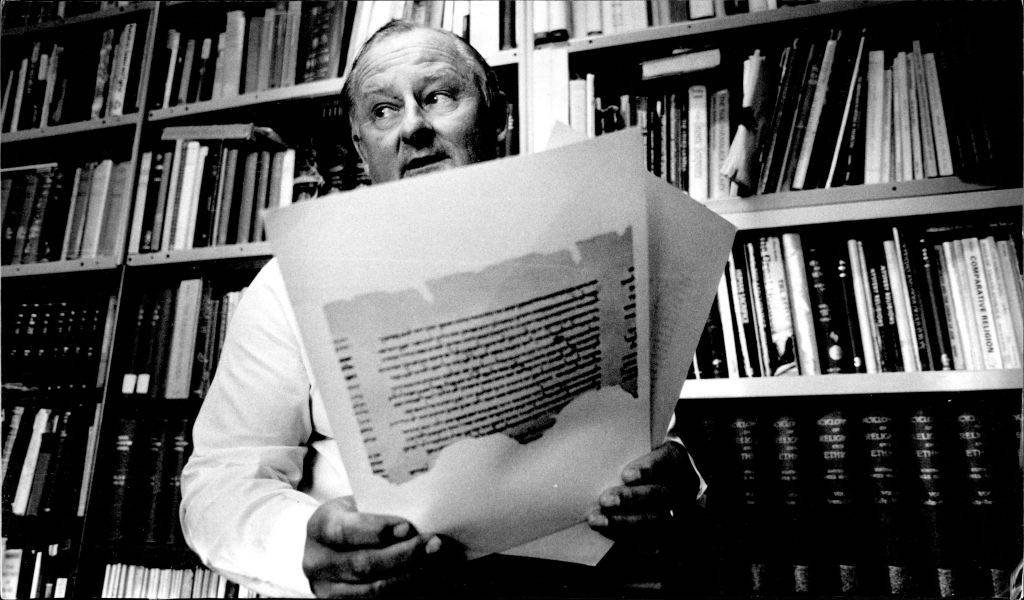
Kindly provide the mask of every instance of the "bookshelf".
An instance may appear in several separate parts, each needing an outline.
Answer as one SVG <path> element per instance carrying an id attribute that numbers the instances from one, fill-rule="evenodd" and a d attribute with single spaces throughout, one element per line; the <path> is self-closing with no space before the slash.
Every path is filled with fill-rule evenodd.
<path id="1" fill-rule="evenodd" d="M 168 126 L 245 122 L 271 125 L 284 136 L 314 129 L 290 114 L 298 108 L 323 116 L 316 123 L 331 122 L 326 115 L 345 80 L 341 76 L 157 107 L 153 99 L 163 90 L 159 62 L 168 28 L 185 27 L 194 16 L 218 20 L 230 10 L 247 10 L 249 17 L 274 4 L 172 2 L 118 2 L 110 8 L 28 26 L 5 27 L 2 33 L 3 51 L 86 32 L 95 35 L 130 22 L 137 23 L 135 50 L 138 60 L 136 111 L 2 133 L 4 168 L 56 160 L 74 165 L 115 157 L 129 173 L 119 245 L 109 255 L 2 265 L 5 316 L 21 302 L 71 301 L 79 290 L 89 288 L 116 300 L 106 318 L 107 330 L 97 371 L 96 447 L 82 453 L 83 470 L 96 475 L 84 514 L 56 527 L 69 544 L 61 549 L 63 576 L 69 595 L 100 595 L 106 563 L 121 562 L 159 568 L 191 568 L 198 562 L 182 545 L 107 541 L 102 534 L 106 521 L 101 473 L 107 476 L 120 419 L 129 416 L 141 422 L 195 415 L 200 400 L 160 401 L 121 395 L 121 374 L 131 357 L 138 308 L 143 301 L 188 279 L 203 278 L 220 294 L 240 290 L 272 255 L 268 242 L 253 242 L 141 253 L 127 244 L 142 155 L 157 148 L 162 130 Z M 866 0 L 835 0 L 649 27 L 605 35 L 571 36 L 567 41 L 537 45 L 521 25 L 530 19 L 537 3 L 516 1 L 517 48 L 489 53 L 486 57 L 513 94 L 519 149 L 531 152 L 529 131 L 544 140 L 547 132 L 534 131 L 539 107 L 536 88 L 568 85 L 570 75 L 591 70 L 611 83 L 606 90 L 648 91 L 635 66 L 642 60 L 669 55 L 680 48 L 712 46 L 752 48 L 776 35 L 841 26 L 847 18 L 859 22 L 901 20 L 924 7 L 919 3 Z M 1024 203 L 1019 172 L 1015 179 L 991 181 L 956 176 L 722 198 L 707 204 L 744 232 L 975 212 L 989 210 L 1020 211 Z M 680 414 L 730 414 L 754 401 L 767 411 L 798 405 L 822 410 L 855 397 L 869 404 L 888 401 L 904 410 L 919 406 L 924 396 L 969 396 L 982 406 L 990 395 L 1024 387 L 1021 368 L 986 371 L 951 371 L 689 380 L 681 392 Z M 37 549 L 50 539 L 33 539 L 35 517 L 10 517 L 4 512 L 5 536 Z M 564 53 L 569 72 L 552 74 L 534 68 L 538 52 Z M 791 596 L 791 591 L 768 588 L 769 595 Z M 729 594 L 743 597 L 751 591 L 736 589 Z M 217 32 L 201 28 L 197 35 L 207 36 Z M 916 595 L 933 596 L 929 590 L 917 590 Z"/>

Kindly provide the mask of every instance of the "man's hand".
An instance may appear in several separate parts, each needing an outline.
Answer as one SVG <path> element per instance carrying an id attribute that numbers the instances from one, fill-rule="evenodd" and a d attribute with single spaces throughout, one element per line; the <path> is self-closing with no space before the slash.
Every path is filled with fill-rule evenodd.
<path id="1" fill-rule="evenodd" d="M 649 453 L 629 463 L 623 470 L 621 476 L 623 484 L 606 489 L 598 498 L 598 506 L 588 516 L 588 522 L 593 529 L 613 539 L 617 539 L 661 533 L 669 534 L 671 527 L 683 513 L 694 506 L 698 487 L 698 478 L 682 445 L 672 442 L 666 442 Z"/>
<path id="2" fill-rule="evenodd" d="M 303 559 L 303 569 L 310 582 L 312 591 L 319 597 L 343 598 L 360 597 L 374 597 L 395 590 L 412 577 L 428 568 L 439 567 L 444 561 L 452 561 L 461 553 L 449 539 L 442 543 L 441 537 L 420 535 L 409 522 L 398 517 L 357 512 L 349 497 L 332 500 L 321 505 L 308 520 L 306 541 Z"/>

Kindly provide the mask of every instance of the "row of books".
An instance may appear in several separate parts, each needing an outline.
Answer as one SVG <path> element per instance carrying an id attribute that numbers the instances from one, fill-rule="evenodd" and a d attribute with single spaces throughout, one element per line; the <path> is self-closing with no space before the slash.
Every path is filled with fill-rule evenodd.
<path id="1" fill-rule="evenodd" d="M 733 196 L 956 175 L 973 176 L 991 172 L 998 160 L 999 142 L 993 128 L 1000 110 L 981 110 L 988 103 L 963 91 L 973 81 L 972 70 L 998 55 L 980 50 L 964 56 L 949 49 L 974 42 L 979 33 L 970 27 L 959 30 L 943 25 L 950 33 L 924 46 L 919 38 L 900 42 L 882 41 L 865 30 L 834 30 L 824 37 L 800 35 L 784 48 L 753 51 L 740 67 L 724 59 L 717 47 L 642 62 L 640 71 L 653 90 L 643 95 L 595 93 L 596 77 L 588 73 L 569 81 L 571 126 L 592 136 L 638 124 L 646 136 L 648 169 L 703 201 Z"/>
<path id="2" fill-rule="evenodd" d="M 914 227 L 900 226 L 852 234 L 836 232 L 785 232 L 749 237 L 734 248 L 697 352 L 692 375 L 699 378 L 772 376 L 806 374 L 940 370 L 1020 369 L 1022 347 L 1022 301 L 1019 223 Z"/>
<path id="3" fill-rule="evenodd" d="M 804 406 L 734 407 L 690 419 L 687 443 L 708 482 L 708 515 L 717 525 L 709 551 L 717 556 L 717 579 L 724 594 L 771 594 L 858 595 L 1007 597 L 1012 571 L 1020 557 L 1022 478 L 1017 460 L 1021 425 L 1018 393 L 1008 392 L 980 400 L 976 395 L 944 401 L 920 398 L 891 398 L 866 403 L 861 399 L 841 399 L 831 408 Z"/>
<path id="4" fill-rule="evenodd" d="M 87 449 L 95 443 L 95 417 L 99 407 L 94 402 L 80 401 L 72 404 L 62 403 L 64 407 L 50 407 L 34 405 L 30 402 L 5 406 L 3 436 L 3 506 L 5 513 L 22 516 L 44 516 L 62 519 L 83 515 L 87 487 L 84 477 Z"/>
<path id="5" fill-rule="evenodd" d="M 631 0 L 601 0 L 597 1 L 543 0 L 533 2 L 533 34 L 538 44 L 580 37 L 617 33 L 680 22 L 770 10 L 778 7 L 812 3 L 807 0 L 649 0 L 642 2 Z"/>
<path id="6" fill-rule="evenodd" d="M 259 598 L 260 596 L 245 586 L 229 581 L 221 575 L 202 567 L 186 568 L 159 568 L 120 563 L 105 564 L 101 598 L 136 598 L 159 599 L 194 598 Z"/>
<path id="7" fill-rule="evenodd" d="M 340 58 L 351 13 L 347 3 L 323 2 L 303 2 L 291 0 L 249 14 L 240 9 L 226 12 L 221 32 L 211 35 L 205 28 L 192 32 L 174 28 L 167 29 L 165 42 L 155 63 L 158 70 L 152 80 L 155 90 L 152 108 L 167 107 L 185 103 L 235 96 L 239 94 L 293 85 L 297 83 L 339 76 Z"/>
<path id="8" fill-rule="evenodd" d="M 3 3 L 3 20 L 5 28 L 38 25 L 76 16 L 103 11 L 115 11 L 120 8 L 129 6 L 131 2 L 127 0 L 77 0 L 73 1 L 61 0 L 57 1 L 45 0 L 17 0 Z"/>
<path id="9" fill-rule="evenodd" d="M 45 546 L 16 547 L 4 536 L 2 555 L 2 577 L 0 577 L 0 598 L 66 598 L 71 563 L 74 559 L 71 540 L 65 539 Z"/>
<path id="10" fill-rule="evenodd" d="M 101 458 L 103 466 L 99 472 L 100 481 L 107 481 L 100 505 L 106 513 L 104 533 L 108 541 L 122 544 L 155 545 L 173 547 L 183 543 L 178 514 L 181 499 L 180 482 L 181 473 L 191 451 L 192 417 L 164 418 L 152 418 L 121 417 L 118 421 L 114 435 L 103 443 L 108 446 Z"/>
<path id="11" fill-rule="evenodd" d="M 212 380 L 229 322 L 244 291 L 215 292 L 211 282 L 200 279 L 185 279 L 176 286 L 143 291 L 137 305 L 128 309 L 134 311 L 128 356 L 121 376 L 121 394 L 129 398 L 177 399 L 203 398 Z"/>
<path id="12" fill-rule="evenodd" d="M 22 264 L 103 256 L 116 256 L 122 248 L 131 184 L 130 161 L 103 160 L 83 163 L 45 164 L 3 170 L 2 175 L 2 201 L 3 223 L 2 264 Z"/>
<path id="13" fill-rule="evenodd" d="M 69 43 L 62 40 L 50 44 L 37 40 L 29 47 L 13 51 L 14 59 L 4 62 L 11 67 L 4 70 L 2 105 L 2 131 L 14 131 L 130 113 L 136 110 L 144 37 L 137 23 L 131 22 L 121 27 L 106 29 L 97 37 L 87 35 Z"/>
<path id="14" fill-rule="evenodd" d="M 105 375 L 107 351 L 113 334 L 116 303 L 113 297 L 93 296 L 83 291 L 77 299 L 40 301 L 5 298 L 2 326 L 3 343 L 3 379 L 5 391 L 35 391 L 52 394 L 91 392 L 102 387 Z"/>
<path id="15" fill-rule="evenodd" d="M 271 129 L 249 125 L 169 127 L 164 130 L 162 140 L 174 143 L 142 154 L 133 220 L 129 236 L 129 252 L 153 252 L 265 240 L 261 212 L 267 208 L 289 205 L 292 201 L 295 155 Z"/>
<path id="16" fill-rule="evenodd" d="M 511 0 L 447 0 L 441 1 L 419 0 L 363 2 L 355 6 L 351 37 L 347 52 L 345 73 L 349 72 L 356 55 L 365 41 L 382 26 L 393 19 L 403 19 L 452 32 L 466 40 L 485 58 L 490 58 L 499 51 L 515 47 L 515 6 Z"/>

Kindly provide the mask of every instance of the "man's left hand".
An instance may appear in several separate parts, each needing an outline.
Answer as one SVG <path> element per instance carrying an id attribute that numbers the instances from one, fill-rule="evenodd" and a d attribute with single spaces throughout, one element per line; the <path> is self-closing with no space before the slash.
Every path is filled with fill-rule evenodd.
<path id="1" fill-rule="evenodd" d="M 698 488 L 698 479 L 685 449 L 678 443 L 666 442 L 647 454 L 629 463 L 623 470 L 621 476 L 623 484 L 606 489 L 599 497 L 597 506 L 588 516 L 588 522 L 593 529 L 613 539 L 621 539 L 658 533 L 667 533 L 683 514 L 694 506 Z"/>

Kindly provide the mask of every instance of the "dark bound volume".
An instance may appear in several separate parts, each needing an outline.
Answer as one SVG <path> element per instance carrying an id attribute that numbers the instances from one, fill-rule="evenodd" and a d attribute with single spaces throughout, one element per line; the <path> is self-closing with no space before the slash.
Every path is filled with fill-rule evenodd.
<path id="1" fill-rule="evenodd" d="M 821 250 L 820 240 L 809 240 L 805 245 L 805 253 L 807 276 L 820 364 L 822 373 L 833 373 L 854 372 L 851 358 L 853 353 L 849 343 L 844 338 L 843 315 L 837 310 L 841 305 L 836 302 L 837 283 L 831 271 L 827 266 L 828 262 Z"/>
<path id="2" fill-rule="evenodd" d="M 842 320 L 839 327 L 848 341 L 848 354 L 844 352 L 848 357 L 849 372 L 862 373 L 866 371 L 864 356 L 858 321 L 859 317 L 857 310 L 853 280 L 854 276 L 850 268 L 849 260 L 841 248 L 835 258 L 835 266 L 838 279 L 838 285 L 841 296 L 841 314 Z"/>
<path id="3" fill-rule="evenodd" d="M 820 416 L 816 421 L 818 447 L 821 453 L 821 507 L 818 529 L 829 534 L 822 536 L 823 543 L 818 546 L 828 560 L 828 572 L 818 574 L 823 592 L 832 593 L 852 594 L 861 591 L 860 574 L 862 539 L 859 507 L 855 503 L 853 478 L 854 472 L 851 431 L 853 427 L 845 409 L 838 409 Z"/>
<path id="4" fill-rule="evenodd" d="M 927 595 L 938 593 L 943 599 L 959 593 L 956 529 L 955 524 L 960 517 L 951 510 L 950 485 L 947 468 L 949 459 L 946 432 L 942 428 L 938 410 L 932 407 L 922 407 L 911 413 L 911 420 L 914 464 L 916 468 L 916 484 L 912 488 L 916 496 L 917 510 L 920 516 L 919 547 L 924 550 L 924 561 L 921 565 L 923 592 Z"/>
<path id="5" fill-rule="evenodd" d="M 900 459 L 901 440 L 904 436 L 900 423 L 889 410 L 871 409 L 860 417 L 866 479 L 865 498 L 870 508 L 872 526 L 869 531 L 870 540 L 866 545 L 866 553 L 878 556 L 878 564 L 872 578 L 878 581 L 873 587 L 887 593 L 899 596 L 909 594 L 913 588 L 912 570 L 910 566 L 912 531 L 908 526 L 910 514 L 905 479 L 908 474 L 903 468 L 903 463 Z"/>
<path id="6" fill-rule="evenodd" d="M 915 263 L 920 265 L 920 274 L 918 278 L 923 288 L 921 296 L 925 304 L 925 320 L 933 334 L 932 341 L 933 370 L 950 370 L 954 367 L 953 354 L 949 333 L 949 324 L 944 305 L 939 267 L 940 263 L 936 255 L 934 246 L 924 236 L 919 236 L 915 245 L 917 254 Z"/>
<path id="7" fill-rule="evenodd" d="M 964 522 L 965 543 L 971 563 L 973 585 L 969 585 L 970 594 L 986 597 L 1008 597 L 1011 573 L 1015 564 L 1014 556 L 1020 554 L 1020 546 L 1015 546 L 1014 528 L 1009 523 L 1021 523 L 1020 510 L 1010 510 L 1012 499 L 1009 490 L 1019 488 L 1019 480 L 1010 482 L 1010 472 L 1005 473 L 1006 480 L 999 477 L 995 455 L 1001 451 L 994 416 L 971 399 L 958 402 L 954 412 L 966 483 L 964 493 L 967 509 Z"/>
<path id="8" fill-rule="evenodd" d="M 730 420 L 729 424 L 733 445 L 730 461 L 734 466 L 729 504 L 735 516 L 731 521 L 734 529 L 730 537 L 737 550 L 737 563 L 745 572 L 737 575 L 746 583 L 740 591 L 744 593 L 765 593 L 769 591 L 769 575 L 767 563 L 774 540 L 769 539 L 767 526 L 768 516 L 766 501 L 767 472 L 764 465 L 768 449 L 762 431 L 763 427 L 755 416 L 743 415 Z"/>
<path id="9" fill-rule="evenodd" d="M 912 323 L 919 360 L 923 370 L 941 370 L 941 358 L 934 353 L 935 347 L 934 339 L 936 335 L 934 329 L 935 322 L 931 317 L 930 299 L 925 291 L 925 280 L 918 259 L 918 253 L 911 252 L 911 246 L 906 237 L 906 232 L 897 227 L 892 227 L 896 252 L 902 257 L 904 272 L 904 279 L 907 285 L 906 291 L 910 302 Z"/>
<path id="10" fill-rule="evenodd" d="M 119 422 L 113 450 L 110 457 L 111 463 L 111 475 L 109 495 L 107 531 L 107 540 L 114 542 L 121 541 L 128 532 L 127 512 L 129 508 L 127 501 L 133 450 L 137 428 L 135 419 L 129 418 L 122 418 Z"/>
<path id="11" fill-rule="evenodd" d="M 140 456 L 138 471 L 132 474 L 133 481 L 141 484 L 133 498 L 134 504 L 139 508 L 140 530 L 143 536 L 142 541 L 152 543 L 161 541 L 159 534 L 164 516 L 159 509 L 166 492 L 164 486 L 167 449 L 170 444 L 168 422 L 165 418 L 148 424 L 147 437 L 142 440 L 146 444 Z"/>
<path id="12" fill-rule="evenodd" d="M 780 82 L 775 100 L 770 124 L 760 163 L 762 165 L 757 190 L 759 194 L 775 192 L 781 177 L 788 146 L 789 134 L 808 69 L 815 56 L 815 44 L 808 45 L 806 41 L 796 37 L 789 48 L 785 49 L 780 64 Z"/>
<path id="13" fill-rule="evenodd" d="M 186 462 L 191 452 L 191 419 L 182 418 L 170 421 L 168 444 L 164 449 L 167 455 L 165 473 L 167 479 L 164 485 L 164 493 L 160 509 L 161 521 L 164 528 L 163 541 L 171 545 L 180 544 L 183 539 L 180 523 L 178 516 L 181 499 L 181 475 Z"/>
<path id="14" fill-rule="evenodd" d="M 869 280 L 872 306 L 881 343 L 879 348 L 882 372 L 903 372 L 903 365 L 897 328 L 895 311 L 888 273 L 881 242 L 876 239 L 865 239 L 863 244 L 866 263 L 865 266 Z"/>
<path id="15" fill-rule="evenodd" d="M 774 446 L 772 478 L 775 482 L 773 505 L 774 518 L 769 526 L 773 531 L 773 542 L 779 567 L 777 571 L 779 591 L 786 593 L 806 593 L 812 591 L 812 564 L 815 560 L 811 530 L 807 459 L 805 455 L 803 428 L 795 414 L 785 414 L 772 420 Z"/>

